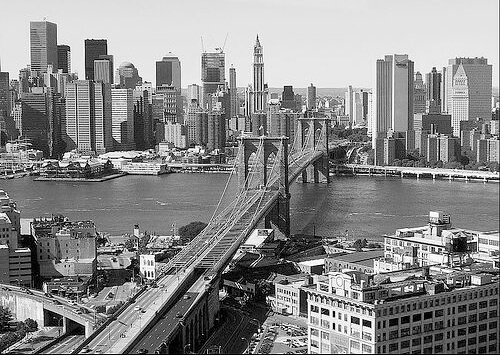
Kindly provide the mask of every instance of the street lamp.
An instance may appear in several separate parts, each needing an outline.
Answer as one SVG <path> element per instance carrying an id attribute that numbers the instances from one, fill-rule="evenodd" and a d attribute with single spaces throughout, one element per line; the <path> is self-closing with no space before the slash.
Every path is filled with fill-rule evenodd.
<path id="1" fill-rule="evenodd" d="M 186 349 L 187 348 L 189 347 L 190 349 L 191 344 L 189 343 L 185 345 L 184 348 L 184 352 L 183 350 L 184 354 L 187 354 Z"/>
<path id="2" fill-rule="evenodd" d="M 247 345 L 246 352 L 248 355 L 250 352 L 250 347 L 249 340 L 247 338 L 243 337 L 240 339 L 245 341 Z"/>

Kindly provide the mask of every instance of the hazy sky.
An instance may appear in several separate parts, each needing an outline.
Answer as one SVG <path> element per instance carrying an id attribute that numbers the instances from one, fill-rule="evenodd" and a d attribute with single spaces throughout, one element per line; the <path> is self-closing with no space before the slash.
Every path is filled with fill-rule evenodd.
<path id="1" fill-rule="evenodd" d="M 498 86 L 499 64 L 499 0 L 493 0 L 219 0 L 174 1 L 154 0 L 90 0 L 82 1 L 60 0 L 1 0 L 0 58 L 3 71 L 9 71 L 12 78 L 17 78 L 19 69 L 30 63 L 29 42 L 29 22 L 45 19 L 58 24 L 58 43 L 71 45 L 72 69 L 84 78 L 84 38 L 106 38 L 108 42 L 108 53 L 114 55 L 116 68 L 122 61 L 130 61 L 136 66 L 144 80 L 155 82 L 155 62 L 171 50 L 180 58 L 182 69 L 182 88 L 192 83 L 200 83 L 201 35 L 207 52 L 222 46 L 227 32 L 226 55 L 226 69 L 233 63 L 236 69 L 238 86 L 245 86 L 251 82 L 251 68 L 253 48 L 257 32 L 264 48 L 265 80 L 271 87 L 290 85 L 303 88 L 313 82 L 318 87 L 374 87 L 375 60 L 391 53 L 408 54 L 415 63 L 415 71 L 429 72 L 434 65 L 439 68 L 447 64 L 448 59 L 458 56 L 485 56 L 493 67 L 493 86 Z"/>

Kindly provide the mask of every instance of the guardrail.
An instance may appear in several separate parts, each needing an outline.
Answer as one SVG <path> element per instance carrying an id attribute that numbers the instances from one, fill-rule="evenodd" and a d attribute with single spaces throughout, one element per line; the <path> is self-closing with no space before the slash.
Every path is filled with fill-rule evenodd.
<path id="1" fill-rule="evenodd" d="M 72 354 L 77 354 L 94 339 L 99 334 L 112 322 L 132 304 L 137 298 L 147 290 L 147 286 L 144 286 L 134 295 L 125 303 L 109 318 L 102 324 L 87 338 L 78 346 L 73 350 Z"/>

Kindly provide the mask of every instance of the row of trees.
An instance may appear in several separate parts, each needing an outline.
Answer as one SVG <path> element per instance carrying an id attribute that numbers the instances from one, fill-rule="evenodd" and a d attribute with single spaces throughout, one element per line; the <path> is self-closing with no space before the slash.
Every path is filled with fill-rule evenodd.
<path id="1" fill-rule="evenodd" d="M 27 333 L 35 332 L 38 328 L 38 325 L 36 321 L 32 319 L 28 318 L 23 322 L 15 322 L 12 314 L 9 309 L 4 307 L 0 306 L 0 332 L 5 333 L 0 336 L 0 352 L 2 352 L 7 348 L 20 340 L 25 337 Z"/>

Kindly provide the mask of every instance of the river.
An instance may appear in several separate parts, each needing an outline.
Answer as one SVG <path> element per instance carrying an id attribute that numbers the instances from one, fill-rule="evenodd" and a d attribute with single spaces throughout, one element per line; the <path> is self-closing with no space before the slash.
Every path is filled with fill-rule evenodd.
<path id="1" fill-rule="evenodd" d="M 492 183 L 415 179 L 358 176 L 354 177 L 333 177 L 331 184 L 293 183 L 291 187 L 291 233 L 307 233 L 334 237 L 347 232 L 353 238 L 375 238 L 392 233 L 398 228 L 423 226 L 430 210 L 441 210 L 450 214 L 453 226 L 482 231 L 499 230 L 499 184 Z M 0 180 L 0 189 L 4 189 L 16 201 L 21 212 L 21 218 L 29 218 L 61 213 L 73 219 L 93 219 L 99 231 L 117 235 L 132 233 L 134 224 L 139 224 L 141 229 L 166 235 L 170 233 L 173 224 L 178 227 L 197 220 L 207 222 L 210 218 L 226 185 L 228 174 L 187 174 L 178 173 L 159 176 L 127 176 L 99 183 L 35 182 L 30 177 L 8 180 Z M 233 177 L 228 185 L 226 193 L 228 197 L 221 202 L 221 208 L 237 193 L 236 182 Z"/>

